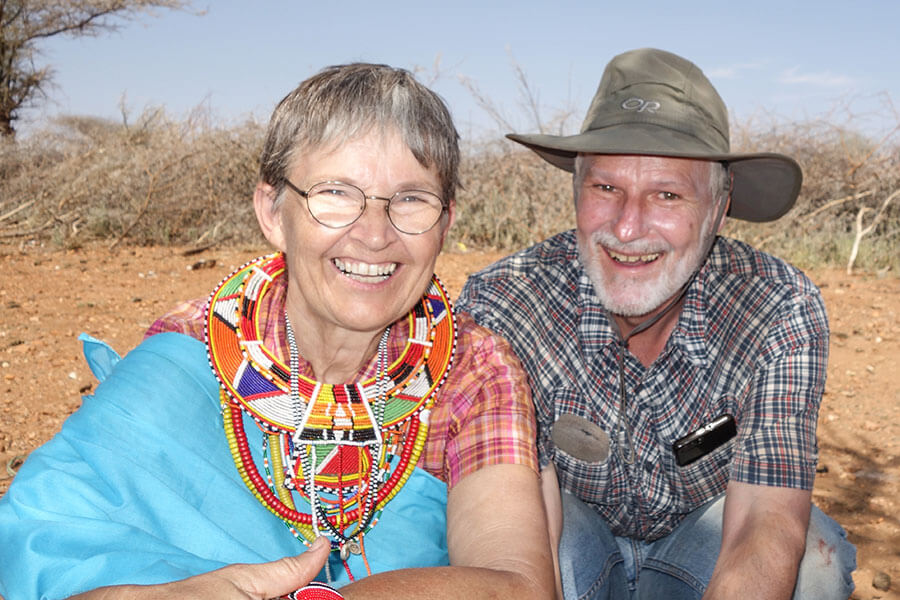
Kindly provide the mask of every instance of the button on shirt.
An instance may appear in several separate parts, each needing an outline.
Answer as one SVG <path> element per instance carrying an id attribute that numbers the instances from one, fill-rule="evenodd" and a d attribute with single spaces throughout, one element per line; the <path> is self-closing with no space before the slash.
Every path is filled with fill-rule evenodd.
<path id="1" fill-rule="evenodd" d="M 528 373 L 538 417 L 538 446 L 541 465 L 554 461 L 561 486 L 594 507 L 608 522 L 614 534 L 651 541 L 669 534 L 687 514 L 724 491 L 729 479 L 751 484 L 812 489 L 817 455 L 815 432 L 818 409 L 824 389 L 828 338 L 827 318 L 821 294 L 808 278 L 792 266 L 736 240 L 718 238 L 708 258 L 689 287 L 680 317 L 660 356 L 648 368 L 628 352 L 624 357 L 627 427 L 631 429 L 635 460 L 625 464 L 630 448 L 622 447 L 626 422 L 617 427 L 619 404 L 617 354 L 622 348 L 578 256 L 574 231 L 568 231 L 493 264 L 469 279 L 456 306 L 510 341 Z M 572 456 L 554 445 L 549 430 L 563 413 L 586 418 L 610 435 L 610 452 L 604 460 L 589 462 Z M 738 436 L 687 466 L 677 466 L 671 443 L 725 413 L 733 415 L 738 425 Z"/>

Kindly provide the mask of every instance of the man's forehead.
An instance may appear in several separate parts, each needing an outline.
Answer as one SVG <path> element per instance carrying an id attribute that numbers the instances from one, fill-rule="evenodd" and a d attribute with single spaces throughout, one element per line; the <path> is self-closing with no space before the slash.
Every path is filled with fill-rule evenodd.
<path id="1" fill-rule="evenodd" d="M 670 173 L 674 178 L 680 174 L 684 176 L 708 178 L 711 173 L 711 166 L 718 162 L 703 159 L 649 155 L 609 154 L 600 154 L 578 153 L 575 163 L 576 172 L 593 173 L 606 173 L 611 174 L 636 170 L 644 170 L 662 173 Z"/>

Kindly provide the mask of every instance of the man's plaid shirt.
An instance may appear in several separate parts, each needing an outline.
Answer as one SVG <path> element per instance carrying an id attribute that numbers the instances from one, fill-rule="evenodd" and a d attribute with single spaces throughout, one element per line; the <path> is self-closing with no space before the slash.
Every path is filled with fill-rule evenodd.
<path id="1" fill-rule="evenodd" d="M 828 344 L 828 324 L 821 293 L 806 276 L 786 263 L 735 240 L 720 237 L 686 294 L 683 310 L 663 352 L 648 369 L 628 352 L 624 358 L 628 424 L 632 427 L 636 459 L 633 465 L 623 464 L 614 435 L 619 403 L 616 337 L 578 256 L 574 231 L 568 231 L 502 260 L 469 278 L 456 306 L 510 341 L 529 374 L 538 420 L 538 446 L 541 465 L 554 461 L 562 487 L 592 505 L 607 521 L 616 535 L 653 540 L 669 534 L 685 515 L 724 491 L 729 479 L 757 485 L 812 489 L 817 457 L 816 430 L 817 412 L 824 389 Z M 567 413 L 585 417 L 611 435 L 608 459 L 595 463 L 582 461 L 554 446 L 549 432 L 557 417 Z M 671 443 L 727 411 L 738 423 L 738 436 L 693 464 L 677 467 Z"/>

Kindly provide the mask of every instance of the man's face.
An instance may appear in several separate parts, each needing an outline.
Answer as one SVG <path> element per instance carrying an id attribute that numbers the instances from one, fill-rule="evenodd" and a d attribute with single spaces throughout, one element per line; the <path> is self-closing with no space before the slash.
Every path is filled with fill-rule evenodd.
<path id="1" fill-rule="evenodd" d="M 712 231 L 715 209 L 710 184 L 711 162 L 701 160 L 637 155 L 580 155 L 576 162 L 575 184 L 578 247 L 580 255 L 602 304 L 615 315 L 634 317 L 652 314 L 676 294 L 704 259 L 708 242 L 716 232 Z"/>

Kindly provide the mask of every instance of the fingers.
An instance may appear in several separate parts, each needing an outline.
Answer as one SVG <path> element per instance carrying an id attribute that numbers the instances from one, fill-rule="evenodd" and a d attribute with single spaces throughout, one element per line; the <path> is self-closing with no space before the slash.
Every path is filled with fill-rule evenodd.
<path id="1" fill-rule="evenodd" d="M 318 537 L 307 551 L 300 555 L 282 559 L 298 578 L 302 579 L 301 583 L 290 591 L 304 585 L 310 581 L 322 570 L 329 555 L 331 547 L 329 540 L 324 537 Z"/>
<path id="2" fill-rule="evenodd" d="M 300 555 L 288 557 L 272 562 L 248 566 L 242 574 L 241 587 L 253 596 L 261 598 L 273 598 L 285 595 L 307 584 L 314 579 L 324 566 L 330 552 L 330 543 L 326 537 L 318 537 L 309 549 Z"/>
<path id="3" fill-rule="evenodd" d="M 306 585 L 321 571 L 330 552 L 330 544 L 326 537 L 319 537 L 308 550 L 300 555 L 260 564 L 236 564 L 182 580 L 154 586 L 119 586 L 97 589 L 74 597 L 70 600 L 111 600 L 115 598 L 127 598 L 134 600 L 141 598 L 177 598 L 181 600 L 208 598 L 224 598 L 264 600 L 284 596 Z"/>

